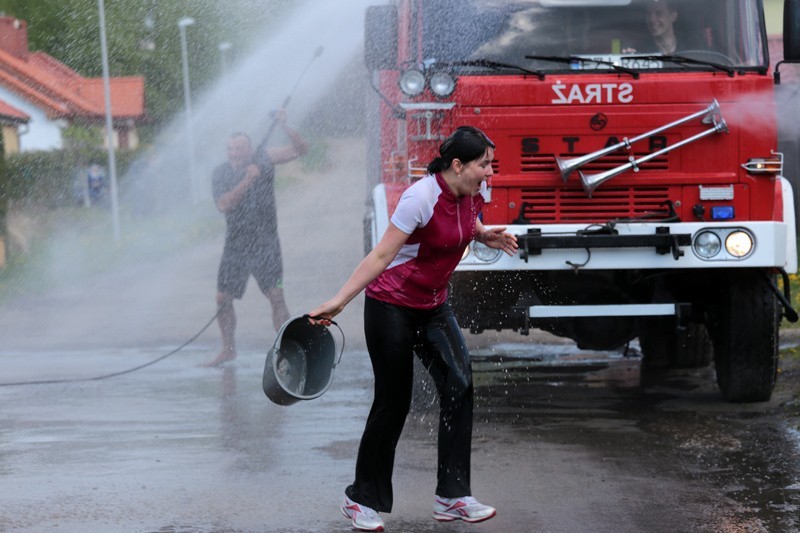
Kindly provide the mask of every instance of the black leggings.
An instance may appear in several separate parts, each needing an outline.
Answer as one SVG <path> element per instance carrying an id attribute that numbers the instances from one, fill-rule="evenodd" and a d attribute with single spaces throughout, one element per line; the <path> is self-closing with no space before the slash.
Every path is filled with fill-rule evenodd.
<path id="1" fill-rule="evenodd" d="M 410 407 L 413 382 L 413 356 L 415 352 L 434 379 L 440 401 L 440 415 L 438 437 L 438 463 L 436 495 L 452 498 L 470 495 L 470 465 L 473 407 L 473 388 L 469 356 L 464 340 L 449 303 L 428 311 L 392 305 L 367 297 L 364 312 L 366 341 L 375 377 L 374 400 L 359 447 L 354 483 L 346 489 L 346 494 L 353 500 L 381 512 L 390 512 L 393 504 L 392 476 L 396 447 Z"/>

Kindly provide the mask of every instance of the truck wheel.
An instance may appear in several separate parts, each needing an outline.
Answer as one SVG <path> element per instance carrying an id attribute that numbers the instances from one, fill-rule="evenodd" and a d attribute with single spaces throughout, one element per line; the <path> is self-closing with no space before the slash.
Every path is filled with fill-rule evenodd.
<path id="1" fill-rule="evenodd" d="M 640 345 L 642 350 L 644 366 L 651 368 L 703 368 L 711 362 L 713 351 L 711 341 L 704 324 L 691 322 L 684 328 L 678 327 L 675 317 L 662 318 L 655 318 L 643 319 L 640 335 Z"/>
<path id="2" fill-rule="evenodd" d="M 713 357 L 713 346 L 705 325 L 701 323 L 690 323 L 684 328 L 676 330 L 676 350 L 671 354 L 670 363 L 673 368 L 702 368 L 709 365 Z"/>
<path id="3" fill-rule="evenodd" d="M 776 298 L 759 272 L 748 271 L 731 275 L 721 304 L 715 309 L 711 331 L 714 347 L 714 358 L 717 382 L 725 399 L 730 402 L 756 402 L 769 400 L 777 377 L 780 311 Z"/>

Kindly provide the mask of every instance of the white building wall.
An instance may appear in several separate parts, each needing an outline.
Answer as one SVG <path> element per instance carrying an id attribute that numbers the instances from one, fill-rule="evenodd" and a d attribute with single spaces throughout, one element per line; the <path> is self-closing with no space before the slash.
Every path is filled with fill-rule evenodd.
<path id="1" fill-rule="evenodd" d="M 19 129 L 19 140 L 21 153 L 27 151 L 61 149 L 63 145 L 62 129 L 65 125 L 64 120 L 50 120 L 44 112 L 29 101 L 4 87 L 0 87 L 0 99 L 29 115 L 30 119 L 27 125 L 21 125 Z"/>

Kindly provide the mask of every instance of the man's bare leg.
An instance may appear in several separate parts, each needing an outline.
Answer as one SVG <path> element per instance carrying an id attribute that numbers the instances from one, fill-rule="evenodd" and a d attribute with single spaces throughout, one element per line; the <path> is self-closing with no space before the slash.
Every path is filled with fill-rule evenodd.
<path id="1" fill-rule="evenodd" d="M 266 295 L 270 302 L 272 307 L 272 315 L 273 325 L 277 333 L 283 324 L 291 318 L 285 301 L 283 289 L 278 287 L 277 287 L 267 291 Z"/>
<path id="2" fill-rule="evenodd" d="M 227 294 L 221 293 L 217 293 L 217 304 L 218 312 L 217 319 L 221 332 L 223 344 L 223 348 L 216 358 L 202 366 L 214 367 L 228 361 L 234 360 L 237 356 L 235 345 L 235 341 L 236 317 L 233 305 L 233 298 Z"/>

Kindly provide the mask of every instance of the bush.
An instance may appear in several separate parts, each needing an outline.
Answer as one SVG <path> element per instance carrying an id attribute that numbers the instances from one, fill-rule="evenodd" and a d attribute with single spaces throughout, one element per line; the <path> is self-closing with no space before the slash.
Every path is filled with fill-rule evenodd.
<path id="1" fill-rule="evenodd" d="M 76 186 L 82 186 L 82 180 L 86 179 L 85 175 L 86 169 L 91 163 L 97 163 L 104 167 L 107 167 L 107 151 L 100 148 L 73 148 L 64 150 L 25 152 L 6 156 L 6 171 L 3 195 L 5 199 L 23 200 L 47 207 L 62 207 L 74 205 L 76 201 Z M 116 152 L 117 175 L 122 176 L 140 151 Z"/>
<path id="2" fill-rule="evenodd" d="M 300 163 L 304 171 L 309 172 L 319 172 L 324 171 L 328 164 L 328 155 L 329 147 L 327 142 L 322 138 L 313 137 L 308 140 L 309 149 L 307 153 L 299 159 Z"/>

